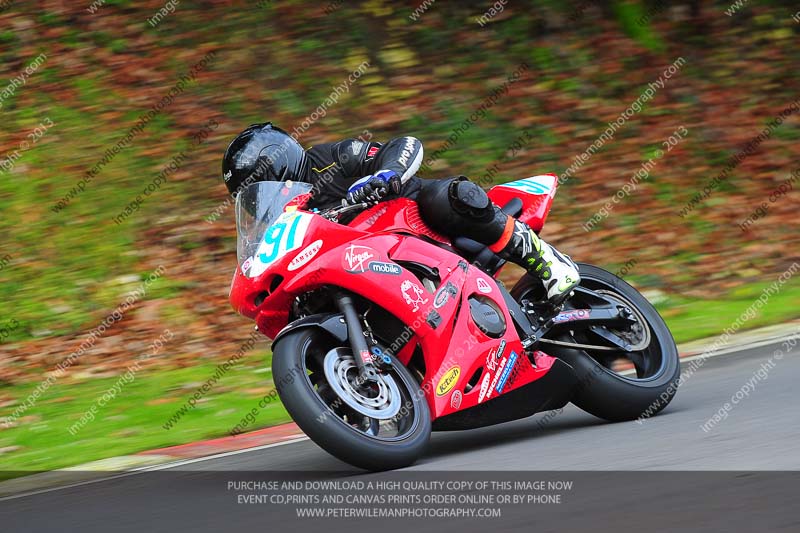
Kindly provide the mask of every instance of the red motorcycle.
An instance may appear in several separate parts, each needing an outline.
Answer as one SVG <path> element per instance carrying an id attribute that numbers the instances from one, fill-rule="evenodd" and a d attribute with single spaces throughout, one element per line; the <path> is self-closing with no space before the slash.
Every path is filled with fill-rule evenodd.
<path id="1" fill-rule="evenodd" d="M 256 321 L 258 329 L 273 340 L 272 375 L 283 405 L 302 430 L 322 448 L 342 460 L 367 470 L 386 470 L 410 465 L 424 452 L 432 430 L 463 430 L 514 420 L 573 403 L 590 413 L 613 422 L 651 416 L 667 406 L 675 392 L 680 369 L 677 349 L 667 326 L 652 305 L 629 284 L 599 267 L 579 263 L 582 281 L 562 306 L 554 307 L 546 301 L 542 283 L 524 274 L 509 292 L 496 278 L 505 262 L 483 245 L 466 238 L 449 239 L 431 230 L 422 220 L 415 201 L 403 198 L 372 204 L 343 205 L 323 211 L 304 209 L 312 186 L 304 183 L 258 182 L 241 191 L 236 200 L 238 265 L 229 296 L 237 312 Z M 541 175 L 493 187 L 487 194 L 502 209 L 540 231 L 553 201 L 557 184 L 555 175 Z"/>

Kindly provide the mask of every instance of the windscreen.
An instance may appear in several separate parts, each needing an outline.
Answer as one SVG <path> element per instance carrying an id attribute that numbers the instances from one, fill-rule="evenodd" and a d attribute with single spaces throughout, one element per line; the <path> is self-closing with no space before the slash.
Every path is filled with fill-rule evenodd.
<path id="1" fill-rule="evenodd" d="M 261 181 L 250 185 L 240 192 L 236 199 L 237 247 L 237 254 L 240 267 L 245 275 L 252 278 L 262 273 L 273 263 L 288 252 L 301 246 L 305 232 L 313 215 L 284 208 L 298 196 L 311 192 L 312 185 L 299 182 L 285 182 Z"/>

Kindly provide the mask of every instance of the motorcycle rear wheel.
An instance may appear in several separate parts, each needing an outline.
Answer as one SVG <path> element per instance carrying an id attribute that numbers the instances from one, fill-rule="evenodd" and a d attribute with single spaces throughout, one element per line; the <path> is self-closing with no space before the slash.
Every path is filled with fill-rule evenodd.
<path id="1" fill-rule="evenodd" d="M 581 409 L 600 418 L 610 421 L 624 421 L 653 416 L 665 408 L 672 400 L 677 390 L 680 373 L 680 363 L 678 351 L 671 333 L 659 313 L 634 287 L 608 271 L 590 264 L 578 263 L 582 280 L 580 286 L 614 297 L 633 307 L 636 314 L 644 318 L 649 329 L 649 342 L 647 347 L 634 353 L 613 353 L 572 348 L 560 345 L 541 343 L 540 349 L 569 363 L 573 368 L 579 380 L 572 402 Z M 527 274 L 512 289 L 511 293 L 518 302 L 542 285 Z M 635 376 L 615 370 L 611 362 L 614 358 L 629 359 L 635 362 Z M 561 342 L 590 344 L 579 329 L 553 339 Z M 566 302 L 566 308 L 581 308 L 585 306 L 574 297 Z"/>
<path id="2" fill-rule="evenodd" d="M 406 367 L 392 356 L 391 368 L 379 377 L 382 381 L 369 384 L 365 387 L 354 379 L 357 373 L 351 350 L 320 329 L 308 328 L 293 332 L 280 339 L 273 348 L 273 378 L 281 400 L 294 421 L 315 443 L 334 456 L 354 466 L 372 471 L 381 471 L 405 467 L 415 462 L 425 452 L 431 433 L 431 420 L 429 408 L 420 387 Z M 338 384 L 332 380 L 342 379 Z"/>

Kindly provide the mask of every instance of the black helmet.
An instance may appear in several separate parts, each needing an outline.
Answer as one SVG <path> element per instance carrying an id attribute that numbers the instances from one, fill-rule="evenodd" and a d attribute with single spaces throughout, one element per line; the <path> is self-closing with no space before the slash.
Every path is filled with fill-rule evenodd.
<path id="1" fill-rule="evenodd" d="M 234 195 L 246 186 L 259 181 L 285 181 L 289 180 L 304 181 L 309 165 L 305 151 L 297 141 L 284 131 L 268 123 L 251 125 L 234 139 L 225 152 L 222 166 L 223 178 L 230 193 Z"/>

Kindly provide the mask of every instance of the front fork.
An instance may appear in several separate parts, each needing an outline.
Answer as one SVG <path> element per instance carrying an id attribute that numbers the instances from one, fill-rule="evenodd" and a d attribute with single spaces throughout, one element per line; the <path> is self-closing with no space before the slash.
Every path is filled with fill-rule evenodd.
<path id="1" fill-rule="evenodd" d="M 363 382 L 377 380 L 378 373 L 375 362 L 381 365 L 387 365 L 391 363 L 389 357 L 378 350 L 373 354 L 367 341 L 361 321 L 356 311 L 352 297 L 345 293 L 338 293 L 335 297 L 336 302 L 345 320 L 348 332 L 348 336 L 356 364 L 359 369 L 359 377 Z"/>

